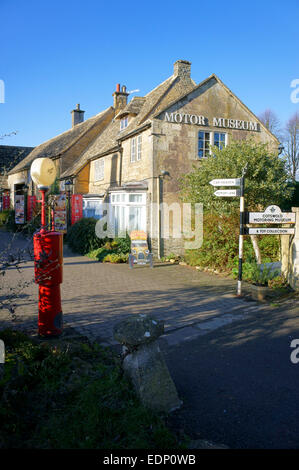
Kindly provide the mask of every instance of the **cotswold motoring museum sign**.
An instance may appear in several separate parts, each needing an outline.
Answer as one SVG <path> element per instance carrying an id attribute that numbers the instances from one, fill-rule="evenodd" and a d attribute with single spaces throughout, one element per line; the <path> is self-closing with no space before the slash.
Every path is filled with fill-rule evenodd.
<path id="1" fill-rule="evenodd" d="M 255 131 L 259 132 L 259 126 L 257 122 L 240 120 L 236 119 L 231 119 L 219 117 L 213 117 L 212 126 L 220 128 L 228 128 L 242 130 Z M 186 124 L 190 124 L 202 126 L 209 126 L 210 124 L 208 118 L 204 116 L 200 115 L 181 113 L 170 113 L 166 112 L 164 118 L 165 121 L 168 122 L 181 124 L 182 123 Z"/>

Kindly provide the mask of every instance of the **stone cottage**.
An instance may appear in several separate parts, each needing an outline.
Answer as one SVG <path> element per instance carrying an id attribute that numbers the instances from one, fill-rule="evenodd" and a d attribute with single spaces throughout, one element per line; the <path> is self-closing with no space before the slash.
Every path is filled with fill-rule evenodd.
<path id="1" fill-rule="evenodd" d="M 193 165 L 200 165 L 201 158 L 208 158 L 211 153 L 210 146 L 215 145 L 221 148 L 227 145 L 231 139 L 243 139 L 250 135 L 260 142 L 268 143 L 271 148 L 278 149 L 279 141 L 214 73 L 197 85 L 191 77 L 191 63 L 185 60 L 177 60 L 174 65 L 173 74 L 146 95 L 133 97 L 129 102 L 126 87 L 118 84 L 113 95 L 113 106 L 82 123 L 83 113 L 78 106 L 73 112 L 73 128 L 35 148 L 29 155 L 10 172 L 9 183 L 12 193 L 17 180 L 27 181 L 31 163 L 36 157 L 47 156 L 55 160 L 61 182 L 72 179 L 75 194 L 83 194 L 84 216 L 103 217 L 105 202 L 109 205 L 109 218 L 118 233 L 128 230 L 139 229 L 147 231 L 153 252 L 161 257 L 170 251 L 183 252 L 182 240 L 171 237 L 162 241 L 160 213 L 152 207 L 159 207 L 160 203 L 172 204 L 179 201 L 179 180 L 182 175 L 191 171 Z M 31 191 L 35 189 L 31 181 Z"/>

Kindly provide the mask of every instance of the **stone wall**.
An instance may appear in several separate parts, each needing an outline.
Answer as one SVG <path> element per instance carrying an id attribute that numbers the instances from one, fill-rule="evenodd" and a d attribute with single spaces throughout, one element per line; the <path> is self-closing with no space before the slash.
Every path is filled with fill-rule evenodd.
<path id="1" fill-rule="evenodd" d="M 282 266 L 281 270 L 284 275 L 287 279 L 289 283 L 292 288 L 299 291 L 299 207 L 295 207 L 291 210 L 296 213 L 295 236 L 287 235 L 281 235 L 281 256 Z"/>

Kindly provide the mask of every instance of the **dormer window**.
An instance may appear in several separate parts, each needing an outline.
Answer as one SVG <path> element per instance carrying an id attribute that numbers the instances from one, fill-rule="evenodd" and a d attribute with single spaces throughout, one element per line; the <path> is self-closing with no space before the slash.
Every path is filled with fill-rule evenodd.
<path id="1" fill-rule="evenodd" d="M 122 118 L 120 122 L 120 130 L 121 130 L 125 129 L 128 125 L 128 116 L 127 116 L 123 118 Z"/>

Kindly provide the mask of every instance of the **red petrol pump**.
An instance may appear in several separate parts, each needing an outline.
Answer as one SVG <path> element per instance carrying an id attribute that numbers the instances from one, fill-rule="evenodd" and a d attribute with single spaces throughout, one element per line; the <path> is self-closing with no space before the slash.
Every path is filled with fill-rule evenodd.
<path id="1" fill-rule="evenodd" d="M 33 236 L 34 253 L 35 281 L 39 286 L 38 328 L 39 335 L 46 337 L 57 336 L 62 333 L 63 325 L 63 318 L 61 304 L 60 285 L 62 281 L 63 251 L 63 237 L 61 233 L 46 230 L 45 203 L 45 196 L 46 192 L 55 179 L 56 173 L 54 163 L 49 158 L 38 158 L 31 164 L 31 176 L 41 192 L 43 198 L 39 201 L 41 204 L 41 229 Z"/>

